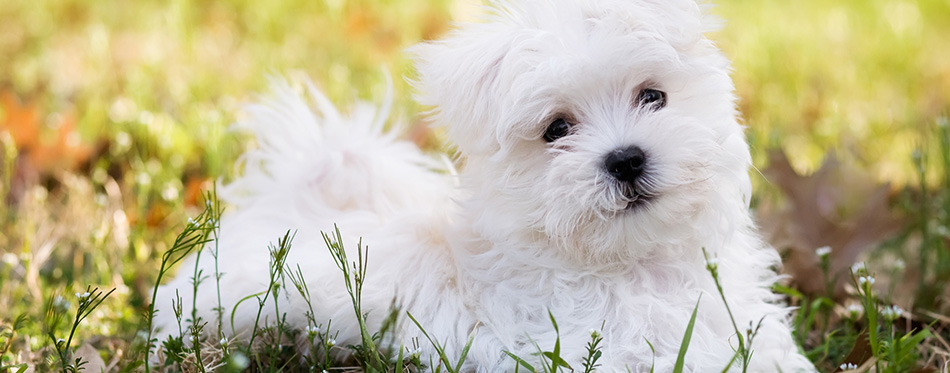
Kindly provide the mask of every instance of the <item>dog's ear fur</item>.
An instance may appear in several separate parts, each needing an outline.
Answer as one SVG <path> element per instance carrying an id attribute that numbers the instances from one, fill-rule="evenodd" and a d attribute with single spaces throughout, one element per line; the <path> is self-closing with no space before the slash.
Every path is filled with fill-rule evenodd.
<path id="1" fill-rule="evenodd" d="M 496 110 L 490 105 L 497 105 L 498 99 L 505 93 L 498 77 L 502 70 L 513 39 L 509 28 L 498 22 L 467 25 L 450 34 L 442 40 L 423 43 L 408 49 L 415 61 L 417 76 L 412 82 L 417 92 L 415 97 L 419 103 L 432 107 L 432 115 L 436 125 L 445 127 L 450 140 L 455 143 L 462 155 L 485 154 L 496 151 L 499 147 L 497 139 L 498 118 Z"/>

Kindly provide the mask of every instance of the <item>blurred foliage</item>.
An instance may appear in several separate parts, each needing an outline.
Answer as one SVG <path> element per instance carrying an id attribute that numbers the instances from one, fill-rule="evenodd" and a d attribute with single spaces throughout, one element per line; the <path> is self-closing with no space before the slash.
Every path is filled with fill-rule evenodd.
<path id="1" fill-rule="evenodd" d="M 330 95 L 345 102 L 357 94 L 382 97 L 384 68 L 400 74 L 410 69 L 400 50 L 416 41 L 438 34 L 448 26 L 447 4 L 442 1 L 385 2 L 367 1 L 286 1 L 265 3 L 249 1 L 205 2 L 177 1 L 95 2 L 63 0 L 17 1 L 0 4 L 0 55 L 13 56 L 0 63 L 0 89 L 13 92 L 22 101 L 37 105 L 44 126 L 57 127 L 56 117 L 69 114 L 77 117 L 79 133 L 86 142 L 106 138 L 121 148 L 129 146 L 124 134 L 131 134 L 136 148 L 147 162 L 153 156 L 164 166 L 179 168 L 194 160 L 200 174 L 220 175 L 235 153 L 221 140 L 222 130 L 248 95 L 265 90 L 267 77 L 300 70 L 322 83 Z M 397 106 L 401 110 L 413 109 L 406 82 L 396 78 Z"/>
<path id="2" fill-rule="evenodd" d="M 767 159 L 765 149 L 781 146 L 788 152 L 796 169 L 807 172 L 816 170 L 828 149 L 838 148 L 841 154 L 854 154 L 858 163 L 871 169 L 881 179 L 902 185 L 913 181 L 914 174 L 911 153 L 927 139 L 922 135 L 935 126 L 937 118 L 950 112 L 950 21 L 950 2 L 940 0 L 744 1 L 718 1 L 714 13 L 727 20 L 725 28 L 712 36 L 734 62 L 734 75 L 742 111 L 748 125 L 757 165 L 762 165 Z"/>

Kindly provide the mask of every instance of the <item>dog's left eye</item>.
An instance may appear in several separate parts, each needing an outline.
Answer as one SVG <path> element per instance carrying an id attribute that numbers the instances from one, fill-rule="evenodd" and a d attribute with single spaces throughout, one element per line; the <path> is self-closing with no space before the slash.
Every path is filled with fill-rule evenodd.
<path id="1" fill-rule="evenodd" d="M 658 110 L 666 106 L 666 95 L 664 92 L 654 89 L 646 88 L 641 90 L 638 96 L 637 101 L 640 106 L 645 106 L 649 105 L 652 110 Z"/>
<path id="2" fill-rule="evenodd" d="M 568 135 L 570 132 L 571 126 L 568 122 L 561 118 L 558 118 L 551 123 L 546 130 L 543 136 L 544 140 L 549 143 Z"/>

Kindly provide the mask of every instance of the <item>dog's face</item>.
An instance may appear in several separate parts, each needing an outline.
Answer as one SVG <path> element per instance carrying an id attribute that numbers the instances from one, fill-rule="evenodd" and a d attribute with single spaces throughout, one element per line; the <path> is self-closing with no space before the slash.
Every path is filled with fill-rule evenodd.
<path id="1" fill-rule="evenodd" d="M 557 246 L 574 254 L 603 260 L 621 256 L 643 256 L 635 248 L 676 242 L 695 219 L 715 216 L 728 221 L 712 222 L 713 226 L 729 224 L 735 206 L 748 196 L 748 150 L 736 118 L 728 62 L 702 34 L 704 26 L 699 8 L 692 0 L 560 1 L 530 0 L 502 7 L 484 23 L 466 25 L 442 41 L 417 47 L 419 101 L 435 107 L 436 122 L 448 127 L 448 134 L 466 160 L 465 171 L 476 198 L 500 229 L 537 231 Z"/>

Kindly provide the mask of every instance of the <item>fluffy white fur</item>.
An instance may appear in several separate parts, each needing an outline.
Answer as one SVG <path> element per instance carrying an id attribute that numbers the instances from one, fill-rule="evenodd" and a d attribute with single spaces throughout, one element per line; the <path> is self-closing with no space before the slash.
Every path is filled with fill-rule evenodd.
<path id="1" fill-rule="evenodd" d="M 737 116 L 728 62 L 702 34 L 712 27 L 693 0 L 528 0 L 495 5 L 480 22 L 462 25 L 444 39 L 411 48 L 417 62 L 419 102 L 434 107 L 432 117 L 458 148 L 460 173 L 456 178 L 410 143 L 382 130 L 385 114 L 363 105 L 343 116 L 317 91 L 310 88 L 311 104 L 279 83 L 272 98 L 252 107 L 237 127 L 255 134 L 260 147 L 243 155 L 244 175 L 219 190 L 223 199 L 233 206 L 222 222 L 219 265 L 223 273 L 221 295 L 227 313 L 240 298 L 267 288 L 268 246 L 290 228 L 297 231 L 289 263 L 300 265 L 312 290 L 318 320 L 332 320 L 339 346 L 359 342 L 357 325 L 342 279 L 319 234 L 338 224 L 349 249 L 361 238 L 371 254 L 363 301 L 372 328 L 378 326 L 394 298 L 452 353 L 458 351 L 474 328 L 478 331 L 466 363 L 471 370 L 487 372 L 514 370 L 515 363 L 503 351 L 534 360 L 535 342 L 549 350 L 556 336 L 547 313 L 549 309 L 559 323 L 563 355 L 573 367 L 580 368 L 590 330 L 604 328 L 602 371 L 648 371 L 653 361 L 659 373 L 671 370 L 693 307 L 702 298 L 686 362 L 687 371 L 720 371 L 732 357 L 737 338 L 703 259 L 702 248 L 717 258 L 725 293 L 741 329 L 763 320 L 753 348 L 752 372 L 815 370 L 797 350 L 788 325 L 789 311 L 769 289 L 780 261 L 775 251 L 760 240 L 748 212 L 750 155 Z M 604 170 L 604 156 L 617 148 L 639 145 L 649 156 L 643 187 L 656 197 L 638 208 L 627 209 L 632 197 Z M 167 303 L 177 289 L 190 305 L 193 257 L 179 276 L 159 290 L 159 326 L 164 334 L 177 329 Z M 303 301 L 292 290 L 279 305 L 293 326 L 305 327 Z M 203 318 L 211 321 L 217 302 L 213 281 L 203 281 L 196 302 Z M 666 92 L 668 105 L 656 111 L 637 104 L 637 93 L 646 86 Z M 571 118 L 573 133 L 550 144 L 542 139 L 546 127 L 557 117 Z M 235 313 L 236 329 L 226 333 L 247 336 L 258 308 L 247 301 Z M 422 336 L 415 324 L 403 321 L 399 327 L 399 342 Z M 206 275 L 215 271 L 207 250 L 199 262 Z M 272 307 L 265 307 L 262 319 L 275 320 Z M 434 351 L 422 343 L 425 355 Z"/>

